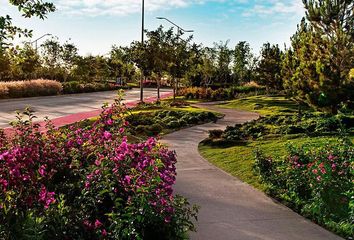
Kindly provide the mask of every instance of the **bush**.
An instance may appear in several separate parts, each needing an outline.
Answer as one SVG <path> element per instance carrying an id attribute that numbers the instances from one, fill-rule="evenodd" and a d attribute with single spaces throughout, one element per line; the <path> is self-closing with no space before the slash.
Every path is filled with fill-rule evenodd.
<path id="1" fill-rule="evenodd" d="M 248 85 L 226 88 L 218 88 L 214 90 L 212 88 L 194 87 L 183 88 L 179 90 L 178 94 L 188 99 L 199 99 L 216 101 L 233 99 L 237 97 L 242 94 L 252 94 L 252 93 L 256 94 L 261 94 L 265 92 L 265 88 L 261 86 L 253 84 L 249 85 Z"/>
<path id="2" fill-rule="evenodd" d="M 261 153 L 257 152 L 254 168 L 256 173 L 259 174 L 263 182 L 267 183 L 274 196 L 289 203 L 294 208 L 315 221 L 326 226 L 332 230 L 345 237 L 351 237 L 354 233 L 353 219 L 354 203 L 354 197 L 353 184 L 354 174 L 353 169 L 354 165 L 354 145 L 348 140 L 341 140 L 339 144 L 328 144 L 321 148 L 306 146 L 296 148 L 289 146 L 287 156 L 283 159 L 274 162 L 270 157 L 266 157 Z"/>
<path id="3" fill-rule="evenodd" d="M 167 123 L 167 127 L 170 129 L 178 129 L 180 126 L 180 122 L 175 120 L 173 121 L 171 121 Z"/>
<path id="4" fill-rule="evenodd" d="M 108 91 L 122 89 L 129 89 L 129 87 L 124 87 L 120 86 L 110 83 L 103 83 L 97 82 L 87 83 L 83 83 L 76 81 L 71 81 L 67 82 L 63 82 L 63 93 L 67 94 L 80 93 L 84 93 L 102 91 Z"/>
<path id="5" fill-rule="evenodd" d="M 145 239 L 185 239 L 186 233 L 195 229 L 191 220 L 196 216 L 196 208 L 190 208 L 187 200 L 182 197 L 173 195 L 173 185 L 176 179 L 175 154 L 159 144 L 155 139 L 150 138 L 146 141 L 135 144 L 129 143 L 124 133 L 126 123 L 124 119 L 125 112 L 117 101 L 111 108 L 104 108 L 100 117 L 93 125 L 82 128 L 75 124 L 67 128 L 54 129 L 48 121 L 46 133 L 40 133 L 39 125 L 21 119 L 15 125 L 16 133 L 12 139 L 7 139 L 0 131 L 0 239 Z M 30 119 L 34 117 L 27 113 Z"/>
<path id="6" fill-rule="evenodd" d="M 57 95 L 61 93 L 63 89 L 61 83 L 52 80 L 38 79 L 39 80 L 18 81 L 4 82 L 0 82 L 0 98 L 14 98 L 29 97 L 42 96 Z"/>

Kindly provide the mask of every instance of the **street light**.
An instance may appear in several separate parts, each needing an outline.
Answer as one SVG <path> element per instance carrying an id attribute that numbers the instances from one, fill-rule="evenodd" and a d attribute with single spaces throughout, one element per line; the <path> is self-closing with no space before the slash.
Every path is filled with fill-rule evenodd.
<path id="1" fill-rule="evenodd" d="M 39 40 L 47 36 L 51 36 L 53 34 L 46 33 L 48 34 L 45 34 L 32 42 L 31 41 L 31 46 L 34 42 L 35 44 L 35 48 L 37 53 L 38 47 L 37 43 L 38 45 L 38 40 Z"/>
<path id="2" fill-rule="evenodd" d="M 142 21 L 141 38 L 141 42 L 143 48 L 144 46 L 144 14 L 145 2 L 146 1 L 142 0 Z M 144 73 L 144 69 L 142 69 L 142 75 L 140 81 L 140 101 L 143 102 L 143 91 L 144 75 L 143 77 Z"/>
<path id="3" fill-rule="evenodd" d="M 178 30 L 177 34 L 179 35 L 180 32 L 187 32 L 191 33 L 195 31 L 193 30 L 186 30 L 182 28 L 170 20 L 164 17 L 155 17 L 160 20 L 165 20 L 172 24 L 173 25 L 177 27 L 177 32 Z"/>
<path id="4" fill-rule="evenodd" d="M 181 32 L 186 32 L 191 33 L 195 31 L 193 30 L 186 30 L 182 28 L 167 18 L 163 17 L 155 17 L 160 20 L 165 20 L 176 27 L 177 27 L 177 37 L 179 40 L 179 36 Z M 176 95 L 177 90 L 178 92 L 178 81 L 177 79 L 177 83 L 175 79 L 172 80 L 174 80 L 173 93 L 173 97 L 175 101 Z"/>

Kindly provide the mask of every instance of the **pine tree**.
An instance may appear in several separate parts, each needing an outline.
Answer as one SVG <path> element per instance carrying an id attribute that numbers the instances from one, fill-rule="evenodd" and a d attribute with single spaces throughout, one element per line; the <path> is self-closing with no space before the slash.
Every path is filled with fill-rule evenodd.
<path id="1" fill-rule="evenodd" d="M 354 83 L 349 74 L 350 70 L 354 67 L 354 2 L 350 0 L 303 0 L 306 11 L 306 20 L 303 20 L 299 26 L 297 31 L 291 40 L 292 44 L 292 49 L 287 52 L 283 66 L 284 85 L 289 92 L 298 99 L 303 101 L 311 105 L 336 113 L 339 103 L 354 99 Z"/>

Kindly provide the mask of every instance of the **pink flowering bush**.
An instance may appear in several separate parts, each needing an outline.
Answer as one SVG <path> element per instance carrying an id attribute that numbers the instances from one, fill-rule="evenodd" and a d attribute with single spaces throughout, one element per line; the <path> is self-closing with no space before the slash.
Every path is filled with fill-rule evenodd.
<path id="1" fill-rule="evenodd" d="M 89 127 L 80 128 L 80 124 L 61 129 L 55 129 L 48 120 L 46 133 L 42 133 L 37 125 L 32 122 L 33 116 L 27 112 L 29 119 L 25 121 L 20 117 L 15 126 L 16 134 L 9 140 L 0 131 L 0 239 L 185 239 L 187 231 L 194 230 L 193 220 L 196 216 L 197 207 L 191 208 L 185 198 L 173 195 L 173 187 L 176 177 L 176 157 L 174 152 L 168 150 L 153 138 L 141 143 L 129 143 L 123 132 L 128 123 L 124 120 L 124 109 L 119 100 L 110 107 L 104 106 L 100 118 Z"/>
<path id="2" fill-rule="evenodd" d="M 270 157 L 265 157 L 261 152 L 256 153 L 255 171 L 261 176 L 261 180 L 268 185 L 269 191 L 272 195 L 284 201 L 291 207 L 317 222 L 324 225 L 345 237 L 354 236 L 354 145 L 350 140 L 340 140 L 339 144 L 329 144 L 318 149 L 307 146 L 298 147 L 289 147 L 289 152 L 287 157 L 283 160 L 275 160 Z"/>

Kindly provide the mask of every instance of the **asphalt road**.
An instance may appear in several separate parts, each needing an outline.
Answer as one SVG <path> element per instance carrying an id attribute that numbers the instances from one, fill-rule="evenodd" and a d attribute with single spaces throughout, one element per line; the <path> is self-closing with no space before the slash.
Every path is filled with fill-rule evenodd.
<path id="1" fill-rule="evenodd" d="M 93 111 L 101 108 L 102 104 L 106 102 L 112 103 L 117 94 L 117 91 L 107 91 L 105 92 L 100 92 L 64 95 L 56 96 L 36 97 L 30 98 L 8 99 L 0 100 L 0 128 L 4 128 L 9 127 L 9 122 L 15 120 L 16 111 L 22 111 L 27 107 L 31 107 L 31 109 L 35 111 L 35 114 L 38 118 L 38 120 L 43 120 L 45 116 L 53 119 L 77 113 Z M 140 99 L 140 89 L 125 90 L 125 102 L 132 102 Z M 144 98 L 155 96 L 157 95 L 156 89 L 144 89 Z M 161 95 L 172 91 L 168 89 L 161 89 Z"/>
<path id="2" fill-rule="evenodd" d="M 253 187 L 219 169 L 205 160 L 198 152 L 198 144 L 208 136 L 208 130 L 217 129 L 223 129 L 227 126 L 245 122 L 259 117 L 256 113 L 219 108 L 208 104 L 200 104 L 204 107 L 224 113 L 226 117 L 215 123 L 210 123 L 181 130 L 162 137 L 163 143 L 167 144 L 171 150 L 176 150 L 177 156 L 177 181 L 175 187 L 175 192 L 188 198 L 191 203 L 201 206 L 198 216 L 197 233 L 191 233 L 191 240 L 340 240 L 341 238 L 313 223 L 284 206 L 278 203 Z"/>

